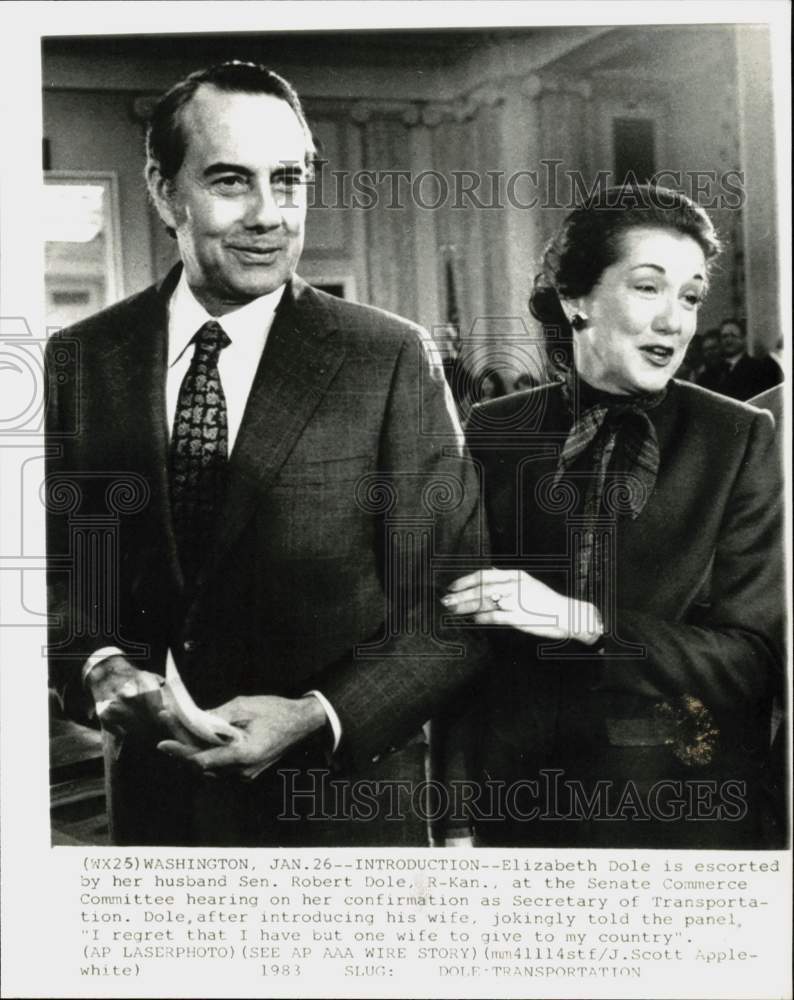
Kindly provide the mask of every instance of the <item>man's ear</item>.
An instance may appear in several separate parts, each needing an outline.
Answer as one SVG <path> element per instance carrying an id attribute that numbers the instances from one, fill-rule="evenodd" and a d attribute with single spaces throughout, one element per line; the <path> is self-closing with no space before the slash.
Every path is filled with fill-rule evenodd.
<path id="1" fill-rule="evenodd" d="M 166 178 L 162 175 L 159 166 L 156 162 L 148 162 L 146 169 L 146 181 L 150 196 L 159 216 L 166 227 L 172 230 L 176 230 L 177 224 L 174 207 L 173 192 L 173 181 Z"/>

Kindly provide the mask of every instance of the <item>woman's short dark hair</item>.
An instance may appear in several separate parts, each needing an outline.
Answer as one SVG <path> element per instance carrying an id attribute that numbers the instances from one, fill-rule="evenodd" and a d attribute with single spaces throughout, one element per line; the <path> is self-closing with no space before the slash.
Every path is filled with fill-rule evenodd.
<path id="1" fill-rule="evenodd" d="M 536 276 L 529 302 L 530 313 L 543 324 L 547 356 L 555 368 L 565 370 L 572 365 L 572 330 L 559 300 L 586 296 L 599 281 L 605 269 L 619 260 L 622 252 L 621 240 L 624 233 L 635 228 L 664 229 L 689 236 L 702 248 L 707 264 L 719 254 L 721 245 L 713 225 L 706 212 L 687 196 L 669 189 L 650 185 L 633 185 L 602 189 L 585 205 L 574 210 L 566 217 L 557 233 L 548 243 L 543 254 L 541 272 Z"/>
<path id="2" fill-rule="evenodd" d="M 171 181 L 180 169 L 186 152 L 187 138 L 182 127 L 181 112 L 202 85 L 207 84 L 225 92 L 270 95 L 286 102 L 298 118 L 306 137 L 306 165 L 310 164 L 315 156 L 315 145 L 299 98 L 293 87 L 281 76 L 261 65 L 249 62 L 231 61 L 194 72 L 174 86 L 159 99 L 147 127 L 146 142 L 147 161 L 156 163 L 163 178 Z"/>

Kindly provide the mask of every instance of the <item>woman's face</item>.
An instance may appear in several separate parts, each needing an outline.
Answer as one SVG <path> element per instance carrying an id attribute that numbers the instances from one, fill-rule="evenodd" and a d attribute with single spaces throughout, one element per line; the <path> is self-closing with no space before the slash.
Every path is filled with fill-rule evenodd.
<path id="1" fill-rule="evenodd" d="M 598 283 L 588 295 L 564 303 L 569 316 L 578 311 L 586 317 L 584 328 L 574 332 L 574 357 L 577 373 L 594 387 L 616 394 L 654 393 L 663 389 L 680 365 L 696 328 L 698 310 L 705 289 L 706 267 L 703 251 L 691 237 L 673 231 L 651 228 L 635 228 L 622 235 L 622 257 L 605 269 Z"/>

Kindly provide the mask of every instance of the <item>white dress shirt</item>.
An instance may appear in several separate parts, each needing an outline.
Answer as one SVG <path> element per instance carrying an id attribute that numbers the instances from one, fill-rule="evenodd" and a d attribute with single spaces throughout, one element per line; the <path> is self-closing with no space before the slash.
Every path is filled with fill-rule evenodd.
<path id="1" fill-rule="evenodd" d="M 220 317 L 212 317 L 197 300 L 190 289 L 183 271 L 168 305 L 168 366 L 166 386 L 166 403 L 169 433 L 173 426 L 180 387 L 189 367 L 195 349 L 190 340 L 207 321 L 217 321 L 231 341 L 219 354 L 218 370 L 226 401 L 229 455 L 232 454 L 254 378 L 272 325 L 276 309 L 284 292 L 284 286 Z M 341 724 L 335 710 L 321 692 L 314 690 L 307 692 L 319 699 L 333 731 L 333 751 L 337 749 L 342 735 Z M 103 647 L 92 654 L 85 663 L 82 674 L 84 683 L 92 668 L 110 655 L 124 655 L 117 647 Z"/>

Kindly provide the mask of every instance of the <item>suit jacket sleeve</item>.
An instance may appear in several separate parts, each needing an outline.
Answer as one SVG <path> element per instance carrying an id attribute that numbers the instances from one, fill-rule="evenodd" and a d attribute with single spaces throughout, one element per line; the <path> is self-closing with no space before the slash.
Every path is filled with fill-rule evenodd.
<path id="1" fill-rule="evenodd" d="M 77 344 L 56 334 L 48 343 L 46 352 L 47 392 L 45 425 L 47 438 L 45 492 L 48 564 L 47 575 L 49 683 L 56 692 L 64 712 L 71 717 L 87 722 L 90 702 L 82 687 L 81 668 L 92 651 L 107 643 L 79 638 L 86 630 L 81 627 L 82 603 L 74 598 L 84 589 L 76 586 L 73 577 L 75 571 L 68 517 L 79 505 L 80 485 L 69 472 L 68 453 L 77 429 L 77 411 L 74 401 Z"/>
<path id="2" fill-rule="evenodd" d="M 45 354 L 47 389 L 45 418 L 46 442 L 46 473 L 44 490 L 47 539 L 47 579 L 49 684 L 58 696 L 64 715 L 82 722 L 93 720 L 93 701 L 83 685 L 82 670 L 90 656 L 100 650 L 114 647 L 138 653 L 145 647 L 127 644 L 120 631 L 123 580 L 120 560 L 120 511 L 134 495 L 144 497 L 149 489 L 141 477 L 125 469 L 123 458 L 108 462 L 106 453 L 96 445 L 96 418 L 88 413 L 96 386 L 81 340 L 70 329 L 51 336 Z M 99 453 L 96 463 L 91 456 Z"/>
<path id="3" fill-rule="evenodd" d="M 367 486 L 369 501 L 380 503 L 381 567 L 386 604 L 384 634 L 373 643 L 358 647 L 344 663 L 336 664 L 318 684 L 342 720 L 343 750 L 351 759 L 364 761 L 385 750 L 392 750 L 445 707 L 475 674 L 485 658 L 483 640 L 472 630 L 446 625 L 439 600 L 448 582 L 477 566 L 487 551 L 476 471 L 464 448 L 462 434 L 441 367 L 431 363 L 425 340 L 412 337 L 401 345 L 385 407 L 381 434 L 378 477 Z"/>
<path id="4" fill-rule="evenodd" d="M 605 643 L 606 668 L 603 680 L 607 686 L 649 695 L 688 693 L 700 698 L 712 711 L 734 713 L 741 706 L 764 699 L 780 679 L 783 660 L 783 612 L 782 517 L 783 489 L 772 421 L 767 413 L 759 413 L 750 425 L 745 450 L 716 540 L 710 599 L 695 623 L 661 621 L 650 614 L 618 608 L 611 626 L 614 634 Z M 621 648 L 614 635 L 624 641 L 643 646 L 645 654 L 635 660 L 619 660 L 613 655 Z"/>

